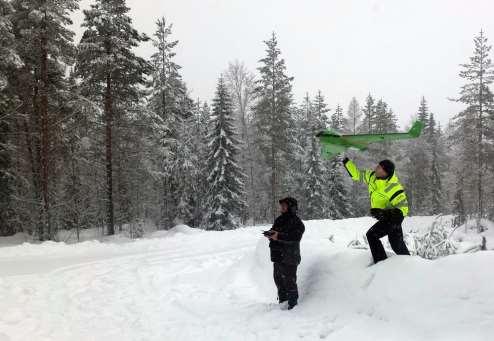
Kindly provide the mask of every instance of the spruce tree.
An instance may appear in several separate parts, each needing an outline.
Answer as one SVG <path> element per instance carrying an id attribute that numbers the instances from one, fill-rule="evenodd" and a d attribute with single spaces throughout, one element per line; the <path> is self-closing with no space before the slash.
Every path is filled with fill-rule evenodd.
<path id="1" fill-rule="evenodd" d="M 315 124 L 314 129 L 320 131 L 326 129 L 329 123 L 329 119 L 328 114 L 330 110 L 327 105 L 320 89 L 313 101 L 314 103 L 313 120 L 313 124 Z"/>
<path id="2" fill-rule="evenodd" d="M 432 208 L 431 203 L 431 174 L 432 166 L 430 160 L 431 148 L 429 142 L 429 138 L 425 132 L 417 139 L 412 140 L 407 143 L 407 151 L 408 161 L 405 167 L 408 175 L 407 188 L 407 193 L 409 197 L 409 204 L 412 214 L 426 215 L 430 213 Z M 426 100 L 422 97 L 416 116 L 418 120 L 422 122 L 426 127 L 425 131 L 429 131 L 429 119 L 430 115 Z"/>
<path id="3" fill-rule="evenodd" d="M 307 116 L 308 126 L 307 136 L 309 140 L 308 151 L 306 158 L 303 177 L 304 178 L 305 208 L 303 212 L 304 218 L 309 219 L 322 219 L 328 217 L 328 197 L 327 186 L 325 183 L 327 176 L 326 168 L 329 163 L 327 160 L 322 159 L 320 145 L 316 134 L 326 129 L 328 120 L 327 114 L 329 110 L 320 89 L 313 101 Z"/>
<path id="4" fill-rule="evenodd" d="M 375 101 L 373 97 L 369 94 L 366 99 L 364 108 L 362 109 L 364 117 L 359 130 L 363 133 L 373 133 L 374 128 L 375 112 Z"/>
<path id="5" fill-rule="evenodd" d="M 474 38 L 474 54 L 470 59 L 469 63 L 463 64 L 459 76 L 466 81 L 461 89 L 458 101 L 466 105 L 467 109 L 461 112 L 456 118 L 458 129 L 469 129 L 475 137 L 473 149 L 468 147 L 469 140 L 460 139 L 460 143 L 465 144 L 464 152 L 468 153 L 473 152 L 474 163 L 470 163 L 470 168 L 475 164 L 475 172 L 476 210 L 478 232 L 482 232 L 483 228 L 479 220 L 485 216 L 485 209 L 484 186 L 487 173 L 487 166 L 486 162 L 487 156 L 492 151 L 492 125 L 488 123 L 488 115 L 492 111 L 493 103 L 493 95 L 489 87 L 492 83 L 494 79 L 494 69 L 489 55 L 491 48 L 483 31 L 481 31 L 479 35 Z M 465 136 L 465 132 L 456 130 L 457 138 L 461 136 Z M 463 155 L 464 159 L 471 159 L 467 155 Z"/>
<path id="6" fill-rule="evenodd" d="M 384 100 L 381 99 L 376 103 L 375 108 L 374 125 L 374 129 L 373 133 L 386 133 L 395 132 L 397 129 L 397 119 L 392 110 Z"/>
<path id="7" fill-rule="evenodd" d="M 345 127 L 345 120 L 343 110 L 343 108 L 338 104 L 335 109 L 334 113 L 331 115 L 330 124 L 331 128 L 337 130 L 343 131 Z"/>
<path id="8" fill-rule="evenodd" d="M 194 208 L 195 204 L 194 202 L 195 196 L 198 186 L 197 180 L 199 175 L 199 163 L 198 159 L 199 155 L 195 143 L 197 140 L 195 134 L 197 133 L 190 127 L 194 127 L 195 119 L 192 115 L 179 118 L 177 132 L 179 136 L 176 146 L 173 151 L 177 154 L 173 158 L 173 162 L 171 166 L 172 178 L 172 187 L 175 191 L 173 194 L 175 205 L 175 209 L 173 219 L 173 224 L 193 224 L 195 215 Z M 193 103 L 186 95 L 181 99 L 180 110 L 184 113 L 191 112 L 193 107 Z"/>
<path id="9" fill-rule="evenodd" d="M 254 109 L 254 120 L 256 139 L 256 145 L 263 155 L 263 166 L 268 170 L 269 178 L 265 179 L 265 184 L 270 190 L 269 196 L 270 208 L 269 216 L 274 219 L 277 209 L 278 198 L 286 192 L 287 170 L 291 162 L 293 118 L 291 113 L 292 93 L 292 84 L 293 78 L 286 75 L 285 59 L 281 58 L 281 54 L 275 34 L 273 33 L 271 39 L 265 41 L 266 47 L 266 57 L 260 60 L 261 65 L 259 66 L 260 78 L 257 82 L 257 86 L 255 90 L 258 100 L 257 104 Z"/>
<path id="10" fill-rule="evenodd" d="M 327 184 L 327 194 L 328 198 L 326 207 L 327 211 L 327 217 L 334 219 L 340 219 L 350 217 L 352 214 L 352 209 L 350 205 L 350 200 L 348 191 L 343 177 L 341 164 L 342 160 L 342 156 L 338 156 L 328 161 L 326 180 Z M 330 122 L 330 128 L 336 131 L 340 131 L 343 129 L 344 121 L 342 108 L 338 105 L 331 117 Z"/>
<path id="11" fill-rule="evenodd" d="M 197 163 L 195 167 L 197 171 L 193 201 L 195 206 L 194 218 L 194 222 L 193 226 L 199 226 L 202 224 L 207 207 L 207 193 L 209 185 L 208 182 L 208 162 L 207 157 L 209 152 L 208 143 L 208 139 L 210 131 L 210 118 L 211 114 L 209 106 L 206 102 L 202 103 L 197 99 L 195 117 L 196 122 L 193 134 L 193 139 L 194 153 Z"/>
<path id="12" fill-rule="evenodd" d="M 324 172 L 325 168 L 321 159 L 321 155 L 320 146 L 317 138 L 314 133 L 310 138 L 311 143 L 310 148 L 307 170 L 305 174 L 305 178 L 306 200 L 304 214 L 304 219 L 321 219 L 325 218 L 327 201 L 327 194 L 324 182 Z"/>
<path id="13" fill-rule="evenodd" d="M 300 106 L 293 108 L 294 131 L 292 145 L 292 152 L 291 152 L 293 161 L 292 166 L 288 168 L 287 176 L 289 183 L 286 187 L 291 195 L 299 199 L 299 210 L 305 217 L 305 207 L 307 203 L 307 195 L 306 180 L 307 162 L 310 154 L 311 146 L 312 130 L 310 121 L 313 114 L 314 109 L 312 101 L 307 93 Z"/>
<path id="14" fill-rule="evenodd" d="M 160 176 L 159 183 L 155 185 L 160 188 L 159 194 L 160 208 L 160 229 L 169 228 L 173 223 L 179 204 L 183 213 L 185 205 L 177 194 L 180 181 L 181 174 L 174 171 L 174 165 L 178 165 L 177 160 L 179 154 L 176 149 L 190 142 L 184 135 L 179 133 L 183 129 L 183 125 L 190 120 L 187 113 L 182 111 L 181 101 L 187 94 L 187 90 L 180 74 L 181 66 L 174 61 L 176 55 L 175 50 L 179 41 L 172 39 L 172 24 L 168 24 L 165 18 L 160 18 L 156 24 L 156 30 L 153 37 L 153 44 L 155 51 L 151 57 L 152 70 L 151 91 L 149 102 L 149 109 L 159 117 L 158 131 L 157 137 L 160 153 L 157 157 L 157 166 Z"/>
<path id="15" fill-rule="evenodd" d="M 430 174 L 431 198 L 430 213 L 436 215 L 444 212 L 444 200 L 443 185 L 442 180 L 443 176 L 442 167 L 441 163 L 445 162 L 442 156 L 444 152 L 442 145 L 442 133 L 440 125 L 436 130 L 435 125 L 434 116 L 431 112 L 429 120 L 429 131 L 430 129 L 429 141 L 432 153 L 430 161 Z"/>
<path id="16" fill-rule="evenodd" d="M 238 149 L 239 142 L 235 128 L 235 120 L 230 95 L 223 79 L 224 78 L 220 78 L 218 84 L 215 97 L 213 101 L 213 110 L 210 123 L 211 129 L 209 136 L 208 173 L 208 178 L 209 188 L 208 192 L 206 220 L 204 225 L 207 230 L 228 230 L 238 227 L 239 219 L 245 204 L 243 200 L 244 194 L 244 175 L 237 163 Z"/>
<path id="17" fill-rule="evenodd" d="M 422 97 L 418 111 L 417 117 L 419 121 L 421 121 L 426 126 L 428 125 L 429 115 L 429 111 L 426 99 L 424 98 L 426 97 Z"/>

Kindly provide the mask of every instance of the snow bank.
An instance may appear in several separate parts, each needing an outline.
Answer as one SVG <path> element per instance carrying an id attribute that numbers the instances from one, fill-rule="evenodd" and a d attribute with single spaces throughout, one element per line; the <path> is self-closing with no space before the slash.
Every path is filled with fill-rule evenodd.
<path id="1" fill-rule="evenodd" d="M 190 235 L 205 232 L 205 231 L 200 229 L 194 228 L 192 228 L 186 225 L 178 225 L 169 230 L 162 230 L 154 232 L 146 236 L 148 238 L 161 238 L 173 236 L 179 234 L 186 235 Z"/>

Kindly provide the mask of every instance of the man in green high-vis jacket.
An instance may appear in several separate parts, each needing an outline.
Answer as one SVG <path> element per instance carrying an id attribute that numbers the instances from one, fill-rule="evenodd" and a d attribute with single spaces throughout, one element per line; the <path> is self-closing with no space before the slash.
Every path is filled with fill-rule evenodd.
<path id="1" fill-rule="evenodd" d="M 371 215 L 379 221 L 368 230 L 366 235 L 375 264 L 376 263 L 387 258 L 386 253 L 380 239 L 387 235 L 391 247 L 396 254 L 401 255 L 408 255 L 410 254 L 403 239 L 402 223 L 409 210 L 407 199 L 404 189 L 395 173 L 395 166 L 390 160 L 384 160 L 378 163 L 374 171 L 370 170 L 360 170 L 350 159 L 346 158 L 343 161 L 344 166 L 354 181 L 364 182 L 368 187 L 371 208 L 370 211 Z"/>

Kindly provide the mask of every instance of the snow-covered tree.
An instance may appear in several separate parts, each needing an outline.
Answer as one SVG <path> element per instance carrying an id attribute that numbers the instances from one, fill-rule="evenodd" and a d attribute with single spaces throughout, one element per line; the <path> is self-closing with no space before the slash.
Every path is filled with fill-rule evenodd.
<path id="1" fill-rule="evenodd" d="M 450 233 L 451 227 L 439 217 L 435 220 L 431 224 L 424 233 L 414 236 L 415 253 L 422 258 L 431 259 L 435 259 L 453 254 L 455 253 L 457 248 L 454 242 L 450 238 Z"/>
<path id="2" fill-rule="evenodd" d="M 270 216 L 274 218 L 277 212 L 278 198 L 286 191 L 286 176 L 290 161 L 292 149 L 292 141 L 293 118 L 291 113 L 292 95 L 292 84 L 293 78 L 286 75 L 285 59 L 281 58 L 281 54 L 275 34 L 273 33 L 271 39 L 265 41 L 266 47 L 266 57 L 260 60 L 261 65 L 258 69 L 260 74 L 255 91 L 258 101 L 254 109 L 254 120 L 256 139 L 256 146 L 261 152 L 263 156 L 263 165 L 268 171 L 268 178 L 264 179 L 265 185 L 269 188 Z"/>
<path id="3" fill-rule="evenodd" d="M 459 75 L 465 82 L 461 89 L 458 101 L 466 105 L 466 110 L 462 111 L 455 119 L 457 129 L 454 134 L 454 138 L 462 145 L 462 154 L 460 158 L 468 164 L 470 173 L 473 168 L 475 182 L 474 186 L 476 206 L 474 210 L 477 216 L 479 233 L 484 230 L 479 221 L 485 216 L 485 188 L 487 173 L 487 155 L 492 151 L 493 126 L 489 123 L 489 119 L 492 115 L 493 105 L 493 95 L 489 87 L 494 79 L 494 69 L 489 55 L 491 48 L 483 31 L 479 35 L 474 38 L 474 53 L 469 62 L 463 65 Z"/>
<path id="4" fill-rule="evenodd" d="M 423 96 L 420 102 L 420 103 L 417 115 L 417 119 L 423 123 L 427 127 L 429 120 L 429 110 L 427 102 L 424 96 Z"/>
<path id="5" fill-rule="evenodd" d="M 150 66 L 144 59 L 137 56 L 133 50 L 140 43 L 148 40 L 147 36 L 138 32 L 132 25 L 132 20 L 128 15 L 129 9 L 126 5 L 125 0 L 96 0 L 89 10 L 84 10 L 84 21 L 82 26 L 85 30 L 78 47 L 76 71 L 87 96 L 95 101 L 101 103 L 104 112 L 105 138 L 106 196 L 106 225 L 108 234 L 114 234 L 114 156 L 113 146 L 119 141 L 114 141 L 114 126 L 123 120 L 128 112 L 127 108 L 139 102 L 143 94 L 142 87 L 145 83 L 145 76 L 150 73 Z"/>
<path id="6" fill-rule="evenodd" d="M 9 87 L 9 75 L 22 65 L 21 61 L 15 49 L 15 39 L 11 17 L 13 13 L 13 9 L 9 1 L 0 0 L 0 102 L 0 236 L 13 234 L 15 231 L 12 221 L 14 214 L 14 209 L 12 201 L 12 195 L 14 191 L 14 178 L 11 170 L 12 164 L 12 158 L 11 151 L 16 148 L 8 137 L 14 131 L 13 120 L 7 114 L 14 110 L 14 104 L 16 101 L 15 95 Z"/>
<path id="7" fill-rule="evenodd" d="M 416 118 L 424 124 L 425 128 L 423 134 L 417 139 L 411 140 L 406 144 L 407 148 L 406 154 L 408 161 L 406 164 L 406 170 L 407 180 L 406 184 L 409 203 L 412 214 L 425 215 L 430 213 L 431 209 L 431 173 L 432 168 L 430 160 L 431 156 L 431 148 L 428 135 L 424 132 L 429 130 L 429 119 L 430 115 L 426 100 L 422 96 Z"/>
<path id="8" fill-rule="evenodd" d="M 183 111 L 182 103 L 187 94 L 187 90 L 180 74 L 181 66 L 174 61 L 176 55 L 175 49 L 178 44 L 177 40 L 172 39 L 172 24 L 167 23 L 166 18 L 160 18 L 156 24 L 156 30 L 153 37 L 153 44 L 155 51 L 151 57 L 152 72 L 151 91 L 148 108 L 159 118 L 156 126 L 158 130 L 155 135 L 159 149 L 159 153 L 156 160 L 160 183 L 155 186 L 162 188 L 159 192 L 160 210 L 160 228 L 170 228 L 176 216 L 176 211 L 179 206 L 183 213 L 186 206 L 184 199 L 177 195 L 178 191 L 178 185 L 183 179 L 181 174 L 173 171 L 173 166 L 178 164 L 176 159 L 180 157 L 178 149 L 193 142 L 189 138 L 178 132 L 184 129 L 184 124 L 190 121 L 189 113 Z M 190 178 L 184 181 L 191 181 Z"/>
<path id="9" fill-rule="evenodd" d="M 350 198 L 342 172 L 342 156 L 338 156 L 328 161 L 326 176 L 327 190 L 327 203 L 326 208 L 327 212 L 327 216 L 333 219 L 340 219 L 352 216 L 352 209 L 350 203 Z M 330 124 L 330 128 L 337 131 L 342 131 L 344 123 L 343 112 L 341 107 L 337 106 L 334 113 L 331 115 Z"/>
<path id="10" fill-rule="evenodd" d="M 53 238 L 56 231 L 51 227 L 58 226 L 56 207 L 62 207 L 57 201 L 57 181 L 60 170 L 60 143 L 61 130 L 66 114 L 60 110 L 67 98 L 66 68 L 72 64 L 75 51 L 73 43 L 74 32 L 70 30 L 72 12 L 78 8 L 78 0 L 61 1 L 53 0 L 14 0 L 10 2 L 14 10 L 11 16 L 16 45 L 16 51 L 24 66 L 15 75 L 16 91 L 22 103 L 18 114 L 24 115 L 22 119 L 25 130 L 29 137 L 26 146 L 29 157 L 33 195 L 29 199 L 34 205 L 25 209 L 36 213 L 37 237 L 41 240 Z"/>
<path id="11" fill-rule="evenodd" d="M 313 113 L 313 118 L 312 122 L 315 124 L 314 128 L 318 131 L 326 129 L 329 123 L 329 119 L 328 114 L 330 110 L 320 89 L 318 92 L 314 99 L 313 104 L 314 108 Z"/>
<path id="12" fill-rule="evenodd" d="M 21 66 L 22 62 L 17 53 L 15 46 L 15 36 L 13 30 L 12 18 L 13 14 L 13 8 L 10 1 L 0 0 L 0 59 L 2 62 L 0 65 L 0 91 L 4 90 L 7 86 L 8 82 L 8 78 L 7 74 L 17 67 Z M 0 100 L 0 104 L 4 105 L 3 100 Z"/>
<path id="13" fill-rule="evenodd" d="M 256 188 L 255 184 L 256 158 L 254 144 L 254 139 L 252 125 L 252 108 L 254 101 L 255 75 L 247 69 L 244 63 L 237 60 L 228 64 L 228 68 L 224 74 L 226 83 L 230 93 L 239 133 L 239 139 L 241 143 L 239 154 L 239 165 L 247 176 L 246 183 L 246 200 L 248 203 L 242 215 L 242 220 L 245 222 L 249 217 L 254 219 L 255 213 L 255 194 Z"/>
<path id="14" fill-rule="evenodd" d="M 393 111 L 386 102 L 381 99 L 376 102 L 375 108 L 375 112 L 374 121 L 375 129 L 372 133 L 386 133 L 395 132 L 397 129 L 397 121 L 396 117 L 393 112 Z"/>
<path id="15" fill-rule="evenodd" d="M 173 221 L 174 224 L 192 224 L 194 220 L 195 214 L 194 210 L 195 204 L 194 200 L 198 185 L 197 181 L 200 171 L 198 158 L 199 154 L 195 144 L 197 140 L 195 136 L 196 132 L 190 127 L 194 127 L 195 119 L 193 116 L 188 116 L 179 119 L 177 131 L 179 137 L 174 152 L 176 153 L 172 160 L 173 161 L 171 169 L 172 177 L 172 186 L 175 190 L 174 194 L 176 208 L 175 209 Z M 181 111 L 186 113 L 192 111 L 193 103 L 188 97 L 182 97 Z"/>
<path id="16" fill-rule="evenodd" d="M 204 224 L 205 229 L 212 230 L 226 230 L 238 227 L 240 215 L 244 207 L 245 203 L 243 199 L 244 195 L 244 175 L 237 163 L 239 141 L 235 129 L 235 120 L 230 96 L 222 76 L 219 80 L 215 97 L 213 101 L 213 110 L 210 123 L 211 129 L 209 134 L 208 175 L 208 180 L 209 186 L 207 204 L 207 212 Z"/>
<path id="17" fill-rule="evenodd" d="M 362 112 L 359 103 L 355 97 L 352 97 L 352 99 L 349 104 L 347 112 L 346 125 L 346 130 L 347 130 L 353 134 L 357 134 L 357 129 L 360 124 L 360 123 L 362 116 Z"/>
<path id="18" fill-rule="evenodd" d="M 305 201 L 304 218 L 309 219 L 322 219 L 326 217 L 327 194 L 324 182 L 325 174 L 324 160 L 321 159 L 321 151 L 319 142 L 316 136 L 317 132 L 326 128 L 323 120 L 323 116 L 328 110 L 320 92 L 319 91 L 316 105 L 309 113 L 308 121 L 309 125 L 308 136 L 309 141 L 307 161 L 303 176 L 304 180 Z"/>
<path id="19" fill-rule="evenodd" d="M 374 122 L 376 113 L 375 112 L 375 101 L 373 97 L 369 94 L 366 99 L 365 101 L 365 105 L 362 110 L 363 114 L 363 119 L 359 130 L 363 133 L 372 133 L 374 128 Z"/>
<path id="20" fill-rule="evenodd" d="M 207 193 L 209 186 L 208 181 L 208 161 L 207 159 L 209 151 L 208 144 L 208 139 L 210 131 L 210 121 L 211 111 L 209 106 L 206 101 L 201 104 L 199 98 L 195 104 L 196 108 L 194 113 L 195 121 L 194 130 L 189 129 L 193 135 L 193 152 L 196 162 L 195 166 L 196 172 L 195 191 L 191 194 L 193 194 L 194 209 L 193 226 L 199 226 L 202 224 L 205 212 L 207 208 Z"/>
<path id="21" fill-rule="evenodd" d="M 305 183 L 306 199 L 305 210 L 303 211 L 305 219 L 322 219 L 326 217 L 328 196 L 327 196 L 326 187 L 324 183 L 325 173 L 324 175 L 325 170 L 323 162 L 321 159 L 321 152 L 317 137 L 313 134 L 311 137 L 311 143 L 307 170 L 305 175 L 306 179 Z"/>
<path id="22" fill-rule="evenodd" d="M 330 125 L 332 129 L 343 131 L 345 127 L 345 120 L 344 115 L 343 108 L 338 104 L 335 109 L 334 113 L 331 116 L 330 121 Z"/>
<path id="23" fill-rule="evenodd" d="M 312 101 L 307 93 L 303 99 L 302 103 L 298 106 L 294 106 L 292 110 L 293 114 L 293 121 L 294 121 L 291 157 L 292 161 L 286 176 L 288 183 L 286 187 L 291 196 L 296 197 L 299 202 L 299 210 L 304 217 L 305 215 L 305 208 L 307 201 L 307 194 L 306 181 L 307 177 L 306 170 L 311 148 L 311 140 L 313 133 L 310 122 L 312 118 L 314 109 Z"/>

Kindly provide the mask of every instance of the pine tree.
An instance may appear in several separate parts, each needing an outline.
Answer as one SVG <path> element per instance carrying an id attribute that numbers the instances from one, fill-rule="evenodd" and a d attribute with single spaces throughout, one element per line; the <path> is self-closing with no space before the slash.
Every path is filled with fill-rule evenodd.
<path id="1" fill-rule="evenodd" d="M 209 135 L 208 176 L 209 187 L 207 204 L 208 210 L 205 223 L 205 228 L 209 230 L 222 230 L 233 229 L 238 227 L 239 218 L 245 204 L 243 200 L 244 194 L 244 176 L 237 162 L 238 149 L 239 141 L 236 136 L 235 123 L 231 100 L 223 78 L 219 78 L 216 95 L 213 101 L 213 112 L 210 125 L 212 130 Z"/>
<path id="2" fill-rule="evenodd" d="M 489 138 L 492 134 L 493 127 L 487 123 L 487 116 L 492 109 L 493 105 L 493 95 L 489 87 L 492 83 L 494 79 L 494 69 L 489 55 L 491 47 L 488 43 L 483 31 L 481 31 L 479 35 L 474 38 L 474 55 L 470 58 L 470 62 L 462 65 L 462 69 L 459 75 L 465 80 L 465 84 L 461 89 L 458 101 L 466 105 L 467 109 L 461 112 L 455 119 L 458 128 L 455 134 L 460 143 L 464 145 L 463 152 L 465 152 L 464 159 L 471 159 L 472 156 L 465 155 L 473 152 L 474 163 L 470 163 L 470 167 L 475 163 L 475 188 L 477 197 L 476 202 L 477 227 L 479 232 L 484 231 L 479 220 L 485 216 L 484 179 L 487 174 L 486 159 L 488 154 L 492 148 Z M 467 137 L 465 130 L 470 130 L 476 140 L 472 141 L 461 137 Z M 474 142 L 473 146 L 470 142 Z"/>
<path id="3" fill-rule="evenodd" d="M 61 207 L 56 201 L 59 162 L 60 138 L 62 125 L 65 118 L 60 110 L 67 98 L 67 91 L 66 67 L 72 65 L 75 52 L 73 44 L 74 33 L 68 28 L 72 23 L 69 15 L 78 8 L 78 0 L 71 0 L 62 2 L 53 0 L 37 0 L 33 1 L 15 0 L 11 2 L 14 9 L 12 17 L 13 30 L 16 36 L 16 50 L 24 65 L 16 75 L 16 90 L 23 103 L 19 107 L 20 114 L 25 115 L 22 119 L 25 133 L 30 135 L 25 143 L 28 151 L 34 191 L 32 202 L 36 202 L 30 209 L 38 214 L 36 220 L 38 239 L 53 239 L 56 231 L 52 227 L 59 224 L 54 220 L 56 213 L 53 207 Z"/>
<path id="4" fill-rule="evenodd" d="M 119 142 L 113 140 L 114 123 L 126 114 L 125 108 L 132 103 L 138 103 L 142 95 L 142 87 L 145 83 L 145 75 L 150 74 L 150 68 L 147 62 L 134 54 L 133 49 L 140 43 L 149 39 L 132 27 L 132 21 L 128 15 L 129 9 L 126 5 L 124 0 L 96 0 L 89 10 L 84 11 L 84 21 L 82 25 L 85 29 L 79 45 L 76 68 L 77 74 L 81 79 L 81 85 L 84 89 L 87 96 L 101 103 L 104 109 L 106 185 L 106 222 L 108 235 L 114 234 L 114 194 L 113 185 L 114 181 L 113 146 Z"/>
<path id="5" fill-rule="evenodd" d="M 260 75 L 255 92 L 258 98 L 258 102 L 254 109 L 254 122 L 256 134 L 256 145 L 264 157 L 264 165 L 269 172 L 269 177 L 265 183 L 270 189 L 269 201 L 271 205 L 270 216 L 274 219 L 277 209 L 277 199 L 286 189 L 286 176 L 291 154 L 293 119 L 291 113 L 292 96 L 291 92 L 292 88 L 291 83 L 293 78 L 286 75 L 285 59 L 281 58 L 281 54 L 275 34 L 273 33 L 271 39 L 265 41 L 266 47 L 266 57 L 260 60 L 261 66 L 258 68 Z"/>

